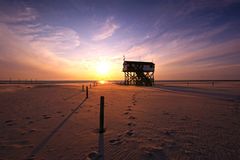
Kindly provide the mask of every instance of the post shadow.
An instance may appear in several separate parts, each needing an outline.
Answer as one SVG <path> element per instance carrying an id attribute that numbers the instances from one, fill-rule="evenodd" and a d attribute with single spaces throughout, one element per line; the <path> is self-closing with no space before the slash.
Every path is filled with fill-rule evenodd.
<path id="1" fill-rule="evenodd" d="M 98 142 L 98 151 L 101 156 L 100 155 L 100 160 L 104 160 L 104 135 L 102 132 L 100 135 L 99 133 Z"/>
<path id="2" fill-rule="evenodd" d="M 35 148 L 33 148 L 32 152 L 28 155 L 26 159 L 30 159 L 36 156 L 49 141 L 63 126 L 74 113 L 82 106 L 87 99 L 88 98 L 84 98 L 82 102 L 73 110 L 72 110 L 64 120 L 59 123 L 59 125 L 55 126 L 57 127 L 53 129 Z"/>

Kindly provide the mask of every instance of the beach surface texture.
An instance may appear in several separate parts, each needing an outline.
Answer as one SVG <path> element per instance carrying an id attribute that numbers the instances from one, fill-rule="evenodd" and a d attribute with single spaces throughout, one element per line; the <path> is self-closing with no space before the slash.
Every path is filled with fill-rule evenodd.
<path id="1" fill-rule="evenodd" d="M 26 159 L 47 160 L 83 160 L 87 159 L 124 160 L 218 160 L 240 160 L 240 83 L 233 83 L 200 84 L 157 84 L 153 87 L 146 87 L 126 86 L 109 83 L 89 87 L 89 97 L 87 100 L 85 91 L 82 91 L 82 84 L 43 85 L 3 84 L 0 87 L 0 160 L 22 160 Z M 104 107 L 105 113 L 105 133 L 98 134 L 99 124 L 100 96 L 104 96 L 105 103 Z"/>

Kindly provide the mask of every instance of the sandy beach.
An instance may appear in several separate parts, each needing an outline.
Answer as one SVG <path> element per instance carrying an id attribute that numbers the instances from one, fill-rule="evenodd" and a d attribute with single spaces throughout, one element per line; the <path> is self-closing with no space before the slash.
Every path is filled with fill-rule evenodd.
<path id="1" fill-rule="evenodd" d="M 240 0 L 43 0 L 0 0 L 0 160 L 240 160 L 240 18 Z"/>
<path id="2" fill-rule="evenodd" d="M 240 87 L 239 82 L 232 84 L 225 83 L 212 86 L 209 84 L 170 84 L 156 84 L 155 87 L 147 87 L 125 86 L 108 83 L 89 88 L 89 98 L 85 100 L 85 92 L 82 91 L 82 84 L 56 85 L 22 85 L 5 84 L 0 86 L 0 160 L 28 159 L 45 160 L 82 160 L 86 159 L 125 160 L 175 160 L 206 159 L 213 160 L 217 159 L 232 160 L 240 159 L 240 98 Z M 98 134 L 99 122 L 99 102 L 100 96 L 105 96 L 105 126 L 106 130 L 104 134 Z"/>

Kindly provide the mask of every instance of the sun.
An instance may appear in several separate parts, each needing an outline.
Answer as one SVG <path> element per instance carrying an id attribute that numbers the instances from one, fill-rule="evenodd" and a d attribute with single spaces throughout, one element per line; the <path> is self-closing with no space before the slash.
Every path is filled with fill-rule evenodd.
<path id="1" fill-rule="evenodd" d="M 107 75 L 109 71 L 109 63 L 105 61 L 101 61 L 103 62 L 99 62 L 96 67 L 97 73 L 101 75 Z"/>

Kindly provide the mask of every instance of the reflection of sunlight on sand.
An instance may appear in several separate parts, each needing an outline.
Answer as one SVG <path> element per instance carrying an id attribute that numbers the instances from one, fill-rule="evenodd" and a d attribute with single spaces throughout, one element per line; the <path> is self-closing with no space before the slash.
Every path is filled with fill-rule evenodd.
<path id="1" fill-rule="evenodd" d="M 105 84 L 107 82 L 103 80 L 100 80 L 99 83 L 101 84 Z"/>

